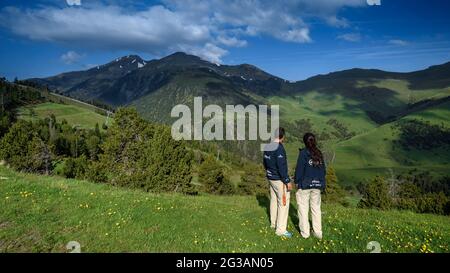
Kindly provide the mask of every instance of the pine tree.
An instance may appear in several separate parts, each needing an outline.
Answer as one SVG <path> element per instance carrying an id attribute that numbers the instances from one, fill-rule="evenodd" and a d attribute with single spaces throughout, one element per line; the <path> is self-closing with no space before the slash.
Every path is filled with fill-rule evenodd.
<path id="1" fill-rule="evenodd" d="M 346 204 L 345 201 L 345 194 L 344 190 L 340 187 L 334 168 L 330 166 L 327 167 L 326 180 L 326 188 L 323 195 L 323 199 L 322 200 L 326 203 L 335 203 Z"/>
<path id="2" fill-rule="evenodd" d="M 42 139 L 35 135 L 32 140 L 28 146 L 28 154 L 26 158 L 28 162 L 28 170 L 34 172 L 40 172 L 44 173 L 49 176 L 50 172 L 51 164 L 52 157 L 49 149 Z"/>
<path id="3" fill-rule="evenodd" d="M 193 156 L 191 152 L 187 150 L 184 142 L 172 140 L 170 130 L 167 126 L 152 124 L 142 119 L 138 114 L 135 109 L 127 108 L 119 108 L 115 115 L 115 121 L 108 130 L 106 139 L 101 146 L 103 152 L 100 156 L 100 166 L 105 169 L 110 178 L 110 182 L 115 185 L 138 188 L 148 191 L 173 191 L 187 193 L 193 193 L 191 183 L 191 168 Z"/>
<path id="4" fill-rule="evenodd" d="M 243 174 L 241 176 L 241 180 L 238 186 L 238 193 L 246 195 L 256 195 L 267 194 L 269 191 L 269 186 L 268 182 L 265 178 L 265 176 L 262 168 L 260 168 L 253 166 L 245 166 Z"/>
<path id="5" fill-rule="evenodd" d="M 377 176 L 375 179 L 368 183 L 365 188 L 365 192 L 363 197 L 358 204 L 358 207 L 365 208 L 375 208 L 383 210 L 391 209 L 392 205 L 392 200 L 389 194 L 389 188 L 384 178 Z"/>
<path id="6" fill-rule="evenodd" d="M 205 159 L 205 161 L 200 165 L 198 174 L 199 176 L 199 182 L 202 183 L 203 190 L 208 193 L 224 195 L 225 194 L 233 194 L 234 190 L 233 186 L 225 175 L 223 167 L 217 162 L 215 158 L 210 156 Z"/>
<path id="7" fill-rule="evenodd" d="M 28 150 L 27 148 L 29 144 L 33 139 L 35 135 L 33 127 L 31 122 L 20 120 L 13 125 L 0 141 L 0 158 L 4 160 L 13 167 L 18 170 L 22 170 L 24 171 L 28 170 Z"/>

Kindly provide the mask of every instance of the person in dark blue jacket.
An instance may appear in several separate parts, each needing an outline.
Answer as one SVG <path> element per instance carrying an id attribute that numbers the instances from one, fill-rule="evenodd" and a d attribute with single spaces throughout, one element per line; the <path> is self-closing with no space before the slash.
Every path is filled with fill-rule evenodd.
<path id="1" fill-rule="evenodd" d="M 324 190 L 326 186 L 326 167 L 322 153 L 317 145 L 315 136 L 311 133 L 306 133 L 303 138 L 305 149 L 300 150 L 297 162 L 294 179 L 298 189 L 296 195 L 298 207 L 299 226 L 302 237 L 306 238 L 310 237 L 309 212 L 311 208 L 311 213 L 314 236 L 320 239 L 322 238 L 321 213 L 321 190 Z"/>
<path id="2" fill-rule="evenodd" d="M 292 187 L 288 173 L 286 153 L 282 143 L 285 141 L 285 130 L 280 127 L 275 131 L 275 138 L 273 142 L 265 146 L 263 157 L 263 162 L 266 172 L 266 176 L 269 181 L 270 187 L 270 215 L 271 227 L 274 228 L 277 235 L 290 238 L 293 234 L 286 230 L 289 210 L 290 194 Z"/>

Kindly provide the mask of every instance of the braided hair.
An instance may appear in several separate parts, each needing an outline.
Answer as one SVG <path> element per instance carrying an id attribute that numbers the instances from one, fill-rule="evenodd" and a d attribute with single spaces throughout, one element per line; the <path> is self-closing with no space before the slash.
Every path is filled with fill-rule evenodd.
<path id="1" fill-rule="evenodd" d="M 309 151 L 311 155 L 312 161 L 314 166 L 317 167 L 324 164 L 323 155 L 319 148 L 317 147 L 316 138 L 314 134 L 310 133 L 306 133 L 303 137 L 303 141 L 306 147 Z"/>

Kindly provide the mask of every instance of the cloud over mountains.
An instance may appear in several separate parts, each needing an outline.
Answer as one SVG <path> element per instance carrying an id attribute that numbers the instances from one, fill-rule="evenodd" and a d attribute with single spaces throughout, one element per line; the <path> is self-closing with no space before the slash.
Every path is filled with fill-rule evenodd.
<path id="1" fill-rule="evenodd" d="M 210 61 L 219 63 L 229 47 L 245 47 L 248 43 L 247 38 L 264 35 L 286 42 L 297 43 L 307 43 L 312 41 L 308 19 L 315 18 L 335 27 L 341 27 L 347 24 L 345 18 L 338 18 L 339 10 L 344 7 L 359 7 L 365 5 L 364 0 L 291 0 L 279 1 L 257 0 L 166 0 L 157 4 L 133 6 L 129 1 L 91 1 L 78 5 L 82 1 L 70 1 L 75 5 L 50 5 L 47 1 L 37 6 L 29 8 L 5 7 L 0 12 L 0 26 L 8 29 L 15 34 L 34 40 L 54 42 L 89 48 L 117 50 L 130 50 L 158 55 L 162 55 L 172 51 L 184 51 L 195 54 Z"/>

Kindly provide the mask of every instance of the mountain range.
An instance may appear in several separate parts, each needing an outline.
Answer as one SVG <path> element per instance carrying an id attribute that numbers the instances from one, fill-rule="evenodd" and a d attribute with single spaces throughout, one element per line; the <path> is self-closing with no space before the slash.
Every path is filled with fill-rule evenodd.
<path id="1" fill-rule="evenodd" d="M 290 166 L 294 166 L 298 149 L 302 147 L 301 134 L 305 131 L 312 131 L 319 135 L 324 149 L 332 160 L 342 184 L 353 184 L 380 174 L 402 173 L 414 169 L 430 171 L 437 175 L 447 175 L 450 167 L 450 145 L 436 145 L 426 150 L 418 150 L 413 146 L 435 141 L 430 138 L 450 139 L 450 62 L 418 71 L 406 73 L 389 72 L 380 70 L 355 68 L 312 77 L 301 81 L 291 82 L 270 74 L 250 64 L 232 65 L 218 65 L 184 53 L 178 52 L 163 58 L 147 61 L 135 55 L 126 56 L 88 70 L 65 73 L 51 77 L 28 79 L 40 85 L 45 85 L 63 95 L 87 101 L 100 101 L 112 106 L 134 106 L 145 119 L 169 124 L 174 120 L 170 116 L 171 108 L 180 103 L 192 107 L 194 97 L 201 96 L 204 104 L 216 104 L 223 107 L 227 104 L 280 105 L 281 125 L 287 128 L 289 141 L 285 144 Z M 259 157 L 258 149 L 251 143 L 224 143 L 222 148 L 256 161 Z M 407 121 L 421 120 L 408 127 L 401 125 Z M 435 132 L 435 136 L 428 136 L 429 132 Z M 403 146 L 399 143 L 409 143 Z"/>
<path id="2" fill-rule="evenodd" d="M 191 104 L 194 96 L 202 96 L 205 103 L 212 103 L 221 105 L 230 104 L 251 104 L 267 103 L 269 97 L 293 97 L 313 91 L 318 92 L 326 96 L 341 96 L 358 102 L 359 106 L 374 122 L 381 123 L 391 120 L 424 99 L 422 90 L 440 90 L 450 86 L 450 62 L 430 67 L 424 70 L 407 73 L 399 73 L 370 69 L 351 69 L 312 77 L 302 81 L 290 82 L 270 74 L 250 64 L 232 65 L 220 65 L 211 63 L 192 55 L 178 52 L 163 58 L 147 61 L 136 55 L 124 56 L 106 64 L 94 67 L 88 70 L 65 73 L 46 78 L 34 78 L 29 80 L 48 87 L 64 95 L 84 100 L 96 100 L 114 106 L 134 105 L 147 119 L 166 122 L 170 119 L 169 110 L 178 103 Z M 400 98 L 396 87 L 409 92 L 409 99 Z M 392 85 L 385 87 L 386 80 Z"/>

